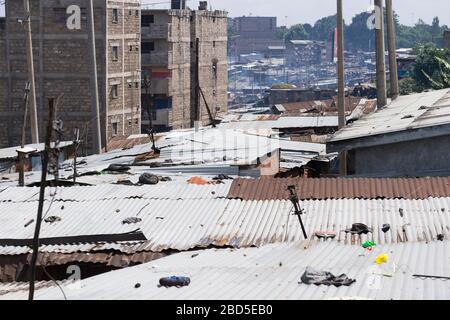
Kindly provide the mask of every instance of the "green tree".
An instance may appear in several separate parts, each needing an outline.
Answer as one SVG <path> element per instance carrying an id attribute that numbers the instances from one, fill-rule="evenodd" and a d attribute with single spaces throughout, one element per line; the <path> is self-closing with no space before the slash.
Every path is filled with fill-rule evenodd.
<path id="1" fill-rule="evenodd" d="M 316 22 L 313 27 L 310 38 L 311 40 L 315 40 L 324 41 L 331 40 L 332 38 L 336 27 L 337 21 L 336 15 L 325 17 Z"/>
<path id="2" fill-rule="evenodd" d="M 416 64 L 413 71 L 413 77 L 417 85 L 426 89 L 432 88 L 433 89 L 441 89 L 450 87 L 450 51 L 446 49 L 437 48 L 434 44 L 427 44 L 425 45 L 421 45 L 416 48 L 417 57 Z"/>
<path id="3" fill-rule="evenodd" d="M 285 35 L 284 39 L 287 41 L 292 40 L 307 40 L 309 39 L 309 35 L 305 28 L 302 24 L 298 24 L 293 26 L 292 26 Z"/>
<path id="4" fill-rule="evenodd" d="M 375 31 L 368 28 L 367 22 L 372 13 L 364 12 L 357 15 L 352 19 L 352 23 L 346 27 L 345 34 L 344 38 L 346 43 L 346 48 L 351 48 L 352 51 L 361 50 L 367 51 L 370 50 L 374 50 L 375 42 Z"/>

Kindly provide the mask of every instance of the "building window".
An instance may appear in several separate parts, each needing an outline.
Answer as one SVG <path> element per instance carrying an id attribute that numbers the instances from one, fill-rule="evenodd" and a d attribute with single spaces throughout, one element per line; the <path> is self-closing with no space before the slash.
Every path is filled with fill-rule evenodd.
<path id="1" fill-rule="evenodd" d="M 215 49 L 216 45 L 216 41 L 213 41 L 213 46 Z"/>
<path id="2" fill-rule="evenodd" d="M 114 23 L 118 23 L 119 18 L 118 15 L 118 10 L 119 9 L 115 8 L 113 9 L 112 10 L 112 22 Z"/>
<path id="3" fill-rule="evenodd" d="M 154 15 L 143 15 L 141 18 L 141 26 L 144 27 L 150 26 L 150 25 L 154 23 Z"/>
<path id="4" fill-rule="evenodd" d="M 139 10 L 135 10 L 135 16 L 138 17 L 139 17 Z"/>
<path id="5" fill-rule="evenodd" d="M 112 49 L 112 60 L 114 61 L 118 61 L 119 55 L 119 47 L 117 46 L 113 46 Z"/>
<path id="6" fill-rule="evenodd" d="M 117 136 L 118 134 L 118 123 L 116 122 L 114 123 L 112 123 L 112 136 Z"/>
<path id="7" fill-rule="evenodd" d="M 141 48 L 142 54 L 147 54 L 152 52 L 150 51 L 154 51 L 155 48 L 154 43 L 155 42 L 143 42 L 142 45 L 142 50 Z"/>
<path id="8" fill-rule="evenodd" d="M 215 79 L 217 79 L 217 74 L 218 62 L 214 60 L 212 65 L 212 69 L 213 73 Z"/>
<path id="9" fill-rule="evenodd" d="M 131 45 L 130 44 L 129 49 L 130 52 L 133 51 L 133 45 Z"/>
<path id="10" fill-rule="evenodd" d="M 111 94 L 113 99 L 117 99 L 118 97 L 118 85 L 116 84 L 114 85 L 112 85 L 112 87 Z"/>
<path id="11" fill-rule="evenodd" d="M 135 88 L 138 89 L 139 87 L 139 83 L 137 80 L 135 83 Z"/>
<path id="12" fill-rule="evenodd" d="M 129 10 L 129 15 L 132 15 L 132 10 Z"/>

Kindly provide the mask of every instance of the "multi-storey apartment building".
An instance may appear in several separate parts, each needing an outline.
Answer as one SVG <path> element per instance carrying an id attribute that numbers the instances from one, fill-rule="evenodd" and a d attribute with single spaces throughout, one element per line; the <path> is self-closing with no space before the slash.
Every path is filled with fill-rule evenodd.
<path id="1" fill-rule="evenodd" d="M 214 118 L 218 118 L 227 112 L 227 13 L 222 11 L 212 11 L 206 10 L 206 3 L 202 2 L 198 10 L 182 9 L 158 10 L 142 10 L 142 62 L 143 78 L 147 84 L 147 88 L 142 88 L 142 117 L 143 129 L 148 128 L 150 120 L 147 114 L 151 114 L 154 128 L 168 129 L 187 128 L 194 126 L 194 122 L 199 120 L 204 124 L 208 124 L 210 119 L 207 107 Z M 197 89 L 197 72 L 199 87 L 203 95 Z"/>
<path id="2" fill-rule="evenodd" d="M 90 149 L 93 145 L 95 112 L 91 100 L 92 66 L 89 51 L 87 12 L 88 0 L 30 0 L 37 108 L 40 138 L 43 142 L 48 111 L 48 98 L 64 94 L 59 103 L 57 116 L 64 121 L 65 139 L 71 139 L 74 128 L 78 127 L 83 134 L 82 138 Z M 141 13 L 139 0 L 94 0 L 94 7 L 97 69 L 102 141 L 103 147 L 113 136 L 140 133 L 140 23 Z M 0 27 L 0 147 L 20 144 L 24 108 L 23 103 L 24 89 L 28 78 L 26 52 L 25 31 L 21 22 L 25 17 L 23 1 L 7 0 L 6 5 L 6 18 Z"/>

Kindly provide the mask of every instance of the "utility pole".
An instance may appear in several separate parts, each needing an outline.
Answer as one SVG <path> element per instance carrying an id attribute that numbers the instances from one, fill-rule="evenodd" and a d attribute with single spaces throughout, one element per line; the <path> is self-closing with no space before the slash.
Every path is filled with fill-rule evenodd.
<path id="1" fill-rule="evenodd" d="M 31 18 L 31 14 L 30 9 L 29 0 L 23 0 L 25 16 L 26 41 L 27 62 L 28 72 L 28 80 L 30 84 L 30 96 L 29 100 L 30 104 L 31 135 L 32 139 L 32 143 L 39 143 L 39 134 L 38 129 L 37 110 L 36 95 L 35 84 L 34 63 L 33 50 L 32 39 Z"/>
<path id="2" fill-rule="evenodd" d="M 396 52 L 396 40 L 394 18 L 394 13 L 393 9 L 392 0 L 386 0 L 387 22 L 388 44 L 389 57 L 390 75 L 390 81 L 391 97 L 393 101 L 398 97 L 399 93 L 398 70 Z"/>
<path id="3" fill-rule="evenodd" d="M 24 114 L 22 126 L 21 148 L 23 150 L 25 146 L 26 142 L 26 127 L 28 111 L 28 104 L 30 88 L 30 84 L 28 81 L 25 86 L 24 101 Z M 24 186 L 25 184 L 25 177 L 24 168 L 25 154 L 22 152 L 18 152 L 19 168 L 19 186 Z"/>
<path id="4" fill-rule="evenodd" d="M 201 113 L 200 110 L 200 93 L 199 72 L 200 67 L 199 58 L 200 60 L 199 55 L 200 55 L 199 51 L 200 47 L 199 42 L 199 38 L 196 38 L 195 49 L 196 47 L 195 53 L 196 51 L 195 64 L 195 78 L 194 80 L 196 85 L 195 86 L 195 91 L 194 104 L 195 110 L 194 123 L 194 127 L 197 128 L 197 124 L 200 120 Z"/>
<path id="5" fill-rule="evenodd" d="M 77 156 L 78 148 L 80 144 L 80 132 L 79 128 L 76 128 L 74 131 L 74 136 L 73 140 L 74 150 L 73 169 L 73 182 L 74 186 L 76 184 L 77 172 Z"/>
<path id="6" fill-rule="evenodd" d="M 375 0 L 376 27 L 375 31 L 376 33 L 376 63 L 377 71 L 376 69 L 377 77 L 377 105 L 379 109 L 387 105 L 386 79 L 385 51 L 384 26 L 384 11 L 383 0 Z"/>
<path id="7" fill-rule="evenodd" d="M 344 128 L 346 124 L 345 107 L 345 80 L 344 57 L 344 30 L 343 9 L 343 5 L 342 0 L 337 0 L 337 46 L 338 44 L 337 53 L 338 57 L 337 62 L 338 86 L 338 121 L 339 129 Z M 345 176 L 347 175 L 347 151 L 342 151 L 339 156 L 340 170 L 340 175 Z"/>
<path id="8" fill-rule="evenodd" d="M 28 296 L 29 301 L 34 299 L 34 295 L 36 272 L 36 265 L 39 247 L 39 237 L 42 218 L 43 209 L 47 176 L 47 172 L 49 159 L 49 155 L 51 151 L 51 141 L 53 129 L 53 125 L 56 113 L 55 107 L 54 105 L 55 99 L 51 98 L 53 99 L 49 99 L 49 115 L 46 133 L 45 144 L 45 148 L 43 156 L 41 181 L 39 199 L 38 210 L 35 229 L 32 248 L 33 249 L 29 272 L 30 274 L 29 297 Z"/>
<path id="9" fill-rule="evenodd" d="M 94 152 L 97 154 L 101 154 L 102 150 L 101 135 L 101 125 L 100 116 L 99 101 L 98 84 L 97 71 L 96 54 L 94 12 L 93 0 L 89 0 L 88 5 L 88 23 L 89 29 L 88 33 L 91 65 L 91 104 L 94 112 Z"/>

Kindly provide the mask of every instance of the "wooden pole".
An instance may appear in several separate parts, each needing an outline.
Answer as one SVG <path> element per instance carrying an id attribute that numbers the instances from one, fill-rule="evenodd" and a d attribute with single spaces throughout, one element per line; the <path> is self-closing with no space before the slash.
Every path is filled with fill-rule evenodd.
<path id="1" fill-rule="evenodd" d="M 399 93 L 399 89 L 398 70 L 396 52 L 396 37 L 395 32 L 394 13 L 393 9 L 392 0 L 386 0 L 387 22 L 388 43 L 390 74 L 390 83 L 391 97 L 393 101 L 398 97 Z"/>
<path id="2" fill-rule="evenodd" d="M 337 63 L 338 85 L 338 121 L 339 129 L 344 128 L 346 124 L 345 107 L 345 80 L 344 57 L 344 30 L 343 7 L 342 0 L 337 0 L 337 42 L 338 48 L 337 52 L 338 56 Z M 347 175 L 347 155 L 346 151 L 342 151 L 339 156 L 340 170 L 340 175 L 344 176 Z"/>
<path id="3" fill-rule="evenodd" d="M 32 39 L 31 16 L 29 0 L 25 0 L 23 1 L 26 18 L 25 22 L 26 36 L 26 48 L 27 58 L 28 76 L 28 80 L 30 84 L 30 113 L 31 131 L 32 143 L 39 143 L 38 121 L 37 116 L 37 110 L 36 95 L 35 84 L 34 63 L 33 50 Z"/>
<path id="4" fill-rule="evenodd" d="M 88 20 L 89 30 L 88 35 L 89 41 L 89 48 L 91 64 L 91 103 L 95 119 L 94 120 L 94 151 L 97 155 L 102 153 L 101 132 L 101 128 L 99 100 L 98 85 L 97 70 L 95 36 L 94 11 L 93 0 L 89 0 L 88 5 Z"/>
<path id="5" fill-rule="evenodd" d="M 199 72 L 200 66 L 199 62 L 200 56 L 199 58 L 200 52 L 199 54 L 200 47 L 199 42 L 199 38 L 196 38 L 196 45 L 195 43 L 196 49 L 195 68 L 194 73 L 195 71 L 195 93 L 194 102 L 195 106 L 194 127 L 198 128 L 197 127 L 196 123 L 200 122 L 201 114 L 200 93 Z"/>
<path id="6" fill-rule="evenodd" d="M 387 103 L 386 80 L 385 50 L 384 23 L 384 11 L 383 0 L 375 0 L 376 16 L 376 57 L 377 89 L 377 104 L 379 108 L 385 107 Z"/>
<path id="7" fill-rule="evenodd" d="M 52 97 L 49 101 L 49 118 L 47 126 L 45 142 L 45 148 L 43 156 L 42 170 L 39 200 L 37 216 L 32 248 L 33 249 L 31 261 L 30 266 L 30 272 L 29 295 L 28 300 L 34 300 L 34 295 L 36 272 L 36 264 L 38 255 L 39 245 L 39 237 L 42 218 L 46 184 L 48 164 L 49 160 L 50 146 L 52 136 L 54 119 L 55 119 L 55 112 L 54 101 L 55 101 Z"/>

